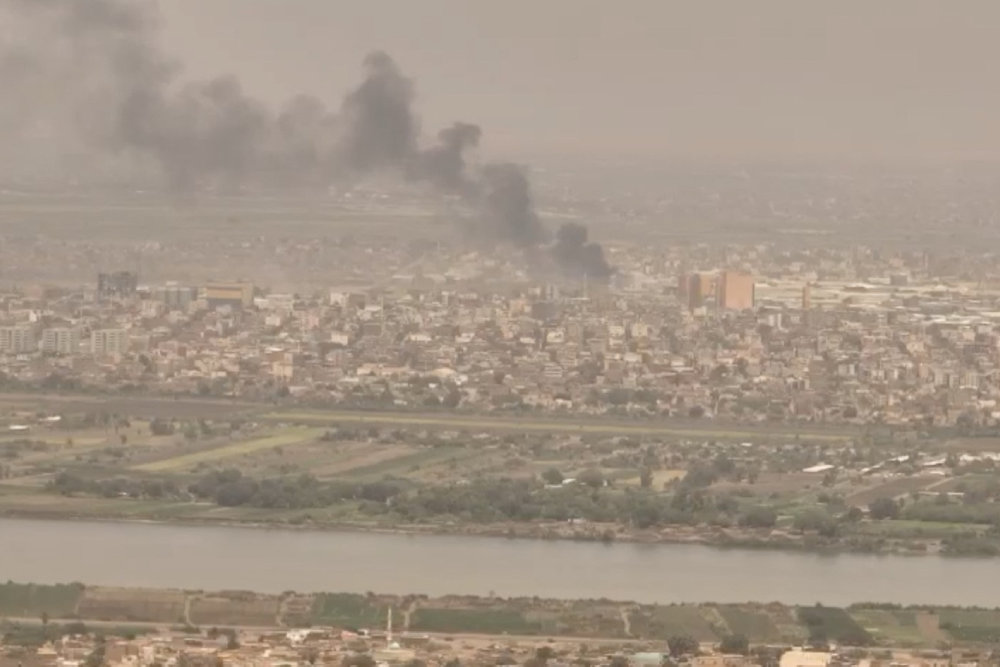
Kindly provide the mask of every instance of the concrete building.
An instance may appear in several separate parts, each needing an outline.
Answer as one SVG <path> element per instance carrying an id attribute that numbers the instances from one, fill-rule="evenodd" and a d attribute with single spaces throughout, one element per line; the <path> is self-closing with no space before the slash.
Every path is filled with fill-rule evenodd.
<path id="1" fill-rule="evenodd" d="M 168 284 L 154 288 L 152 292 L 152 298 L 162 303 L 170 310 L 186 310 L 198 297 L 198 290 L 193 287 L 185 286 L 175 283 L 166 283 Z"/>
<path id="2" fill-rule="evenodd" d="M 211 308 L 227 305 L 236 308 L 242 308 L 250 306 L 253 301 L 254 288 L 252 284 L 239 282 L 218 282 L 205 285 L 202 290 L 202 296 Z"/>
<path id="3" fill-rule="evenodd" d="M 784 652 L 779 661 L 780 667 L 826 667 L 830 664 L 832 657 L 831 653 L 816 651 L 807 651 L 797 648 Z"/>
<path id="4" fill-rule="evenodd" d="M 64 355 L 76 354 L 79 350 L 80 346 L 80 333 L 78 329 L 66 327 L 44 329 L 42 333 L 41 348 L 42 352 Z"/>
<path id="5" fill-rule="evenodd" d="M 34 330 L 28 326 L 10 326 L 6 327 L 0 327 L 0 353 L 13 354 L 18 354 L 32 352 L 37 349 L 37 342 Z"/>
<path id="6" fill-rule="evenodd" d="M 95 356 L 99 356 L 123 354 L 128 348 L 129 339 L 128 332 L 123 329 L 102 329 L 98 330 L 94 330 L 91 335 L 91 345 L 92 351 Z"/>
<path id="7" fill-rule="evenodd" d="M 748 310 L 754 308 L 755 300 L 755 283 L 752 275 L 746 273 L 728 270 L 721 273 L 718 280 L 718 289 L 717 304 L 720 309 L 729 310 Z"/>
<path id="8" fill-rule="evenodd" d="M 127 271 L 120 271 L 112 273 L 98 273 L 97 292 L 99 298 L 119 298 L 128 297 L 134 294 L 138 287 L 138 278 L 137 274 Z"/>
<path id="9" fill-rule="evenodd" d="M 690 310 L 694 310 L 706 306 L 717 293 L 717 275 L 705 272 L 699 272 L 686 275 L 686 289 L 682 290 L 686 297 L 687 305 Z"/>

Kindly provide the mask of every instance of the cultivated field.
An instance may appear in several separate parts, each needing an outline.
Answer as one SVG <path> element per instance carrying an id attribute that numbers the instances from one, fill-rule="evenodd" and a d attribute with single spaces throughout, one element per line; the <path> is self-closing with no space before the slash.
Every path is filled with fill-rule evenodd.
<path id="1" fill-rule="evenodd" d="M 950 608 L 933 609 L 862 605 L 845 609 L 826 607 L 790 607 L 778 604 L 710 605 L 639 605 L 625 602 L 457 597 L 428 598 L 420 596 L 364 595 L 339 593 L 264 595 L 241 591 L 213 592 L 44 585 L 0 584 L 0 614 L 13 618 L 37 618 L 46 612 L 54 621 L 79 618 L 85 621 L 152 623 L 165 627 L 191 624 L 204 627 L 278 627 L 298 624 L 339 629 L 383 628 L 391 607 L 395 626 L 399 631 L 481 635 L 585 637 L 663 641 L 672 636 L 688 635 L 710 644 L 732 635 L 746 636 L 753 644 L 800 645 L 816 634 L 845 645 L 859 642 L 902 648 L 938 647 L 942 642 L 968 646 L 992 645 L 1000 635 L 1000 611 Z"/>
<path id="2" fill-rule="evenodd" d="M 199 464 L 220 462 L 229 459 L 253 454 L 265 450 L 292 445 L 313 440 L 321 434 L 323 430 L 300 427 L 282 429 L 269 436 L 209 449 L 193 453 L 135 466 L 135 470 L 146 472 L 158 472 L 189 469 Z"/>

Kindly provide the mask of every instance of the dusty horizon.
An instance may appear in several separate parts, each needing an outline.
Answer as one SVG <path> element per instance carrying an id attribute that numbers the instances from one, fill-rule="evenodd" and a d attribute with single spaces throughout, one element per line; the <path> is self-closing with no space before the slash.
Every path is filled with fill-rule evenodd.
<path id="1" fill-rule="evenodd" d="M 1000 5 L 983 0 L 954 4 L 919 0 L 886 0 L 875 5 L 857 0 L 827 5 L 778 0 L 753 3 L 632 0 L 613 11 L 597 0 L 553 0 L 540 4 L 519 0 L 499 4 L 438 0 L 415 3 L 361 0 L 274 2 L 268 0 L 161 0 L 163 47 L 183 59 L 190 75 L 200 77 L 228 71 L 239 76 L 247 89 L 273 102 L 304 91 L 334 102 L 355 74 L 359 60 L 373 48 L 388 50 L 416 82 L 416 105 L 425 133 L 456 120 L 472 120 L 485 127 L 484 148 L 515 159 L 522 154 L 592 155 L 626 159 L 919 161 L 1000 160 L 1000 130 L 994 116 L 1000 97 L 990 66 L 1000 58 L 1000 47 L 990 34 L 1000 17 Z"/>

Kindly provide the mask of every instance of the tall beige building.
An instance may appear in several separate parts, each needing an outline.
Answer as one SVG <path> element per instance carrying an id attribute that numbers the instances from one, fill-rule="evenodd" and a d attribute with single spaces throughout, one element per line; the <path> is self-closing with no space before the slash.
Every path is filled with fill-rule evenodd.
<path id="1" fill-rule="evenodd" d="M 718 280 L 718 289 L 717 304 L 720 309 L 731 310 L 744 310 L 753 309 L 755 304 L 755 284 L 753 276 L 747 273 L 727 270 L 721 273 Z"/>

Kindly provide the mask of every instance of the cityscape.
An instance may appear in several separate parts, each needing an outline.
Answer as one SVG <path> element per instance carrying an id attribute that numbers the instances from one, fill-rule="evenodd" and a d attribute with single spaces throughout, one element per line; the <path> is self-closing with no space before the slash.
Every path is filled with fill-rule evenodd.
<path id="1" fill-rule="evenodd" d="M 1000 667 L 1000 148 L 995 119 L 998 5 L 991 0 L 846 2 L 635 0 L 376 1 L 368 0 L 0 0 L 0 667 L 502 667 Z"/>
<path id="2" fill-rule="evenodd" d="M 791 252 L 760 244 L 725 248 L 726 264 L 716 264 L 706 247 L 666 249 L 611 248 L 618 269 L 610 284 L 564 283 L 524 279 L 498 283 L 496 275 L 517 269 L 476 253 L 457 258 L 444 275 L 424 271 L 443 262 L 444 250 L 434 249 L 376 287 L 336 288 L 310 293 L 279 292 L 244 280 L 144 283 L 134 271 L 101 272 L 90 285 L 37 285 L 4 292 L 0 347 L 4 381 L 9 387 L 54 388 L 295 401 L 311 405 L 572 414 L 654 416 L 745 422 L 880 424 L 915 427 L 989 428 L 996 425 L 1000 353 L 998 292 L 989 273 L 975 273 L 974 265 L 989 260 L 969 255 L 959 271 L 923 252 L 885 255 L 867 248 Z M 363 261 L 389 264 L 402 249 L 368 247 Z"/>

